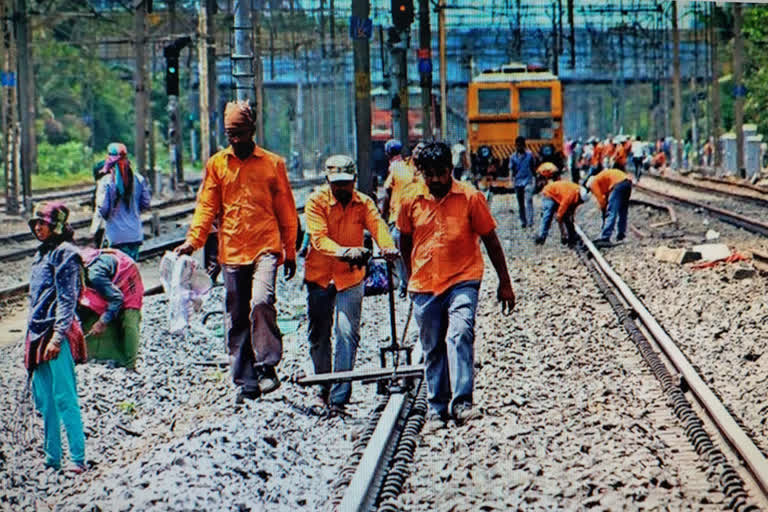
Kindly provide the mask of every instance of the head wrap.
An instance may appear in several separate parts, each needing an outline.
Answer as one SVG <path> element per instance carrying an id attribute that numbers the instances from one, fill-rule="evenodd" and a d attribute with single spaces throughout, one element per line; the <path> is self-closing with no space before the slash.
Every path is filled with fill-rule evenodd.
<path id="1" fill-rule="evenodd" d="M 224 118 L 224 124 L 225 130 L 253 130 L 255 127 L 255 116 L 251 107 L 248 101 L 239 100 L 226 103 Z"/>
<path id="2" fill-rule="evenodd" d="M 107 152 L 107 157 L 103 169 L 104 174 L 111 173 L 116 186 L 118 199 L 122 198 L 128 207 L 132 198 L 133 190 L 133 175 L 129 159 L 127 157 L 127 149 L 125 145 L 121 143 L 113 142 L 108 145 Z M 114 172 L 115 167 L 119 168 L 119 172 Z"/>
<path id="3" fill-rule="evenodd" d="M 36 206 L 32 217 L 28 223 L 30 228 L 34 233 L 34 228 L 38 221 L 42 221 L 49 225 L 52 233 L 56 235 L 62 235 L 73 230 L 67 222 L 69 214 L 69 208 L 63 203 L 59 201 L 42 202 Z"/>

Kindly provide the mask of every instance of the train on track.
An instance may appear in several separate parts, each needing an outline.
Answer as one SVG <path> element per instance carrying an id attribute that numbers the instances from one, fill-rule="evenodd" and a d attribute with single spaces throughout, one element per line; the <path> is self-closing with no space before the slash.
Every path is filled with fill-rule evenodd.
<path id="1" fill-rule="evenodd" d="M 519 136 L 525 136 L 529 150 L 536 152 L 550 143 L 558 153 L 563 151 L 563 98 L 561 82 L 558 77 L 542 67 L 512 62 L 499 68 L 484 71 L 472 79 L 467 89 L 467 143 L 474 175 L 485 177 L 481 185 L 503 188 L 511 186 L 508 179 L 508 159 L 515 149 L 515 139 Z M 506 181 L 493 179 L 507 177 Z"/>

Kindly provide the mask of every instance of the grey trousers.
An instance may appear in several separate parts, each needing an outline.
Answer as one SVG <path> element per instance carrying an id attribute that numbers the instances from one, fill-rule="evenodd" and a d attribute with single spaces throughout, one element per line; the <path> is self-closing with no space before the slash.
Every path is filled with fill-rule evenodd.
<path id="1" fill-rule="evenodd" d="M 282 336 L 278 326 L 275 305 L 275 286 L 278 263 L 277 255 L 267 253 L 250 265 L 223 265 L 224 282 L 226 290 L 226 311 L 225 320 L 226 338 L 230 359 L 233 382 L 247 391 L 253 391 L 258 388 L 259 366 L 275 366 L 280 362 L 282 355 Z"/>

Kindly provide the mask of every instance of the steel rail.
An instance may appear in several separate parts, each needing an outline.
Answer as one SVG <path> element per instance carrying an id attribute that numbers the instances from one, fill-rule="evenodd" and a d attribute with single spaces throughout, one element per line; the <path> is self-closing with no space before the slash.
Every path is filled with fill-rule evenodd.
<path id="1" fill-rule="evenodd" d="M 707 385 L 693 366 L 671 338 L 624 281 L 614 271 L 579 226 L 575 226 L 577 232 L 598 266 L 634 311 L 638 318 L 681 375 L 718 429 L 739 454 L 763 492 L 768 496 L 768 462 L 760 450 L 743 430 L 718 398 Z"/>
<path id="2" fill-rule="evenodd" d="M 768 191 L 749 189 L 765 195 L 765 197 L 757 197 L 754 195 L 743 192 L 735 191 L 727 191 L 698 183 L 689 178 L 685 179 L 672 176 L 665 176 L 649 174 L 650 178 L 684 187 L 689 187 L 700 191 L 728 196 L 756 203 L 762 205 L 768 205 Z M 741 188 L 748 188 L 741 184 L 737 184 L 724 181 L 712 181 L 715 183 L 726 186 Z"/>
<path id="3" fill-rule="evenodd" d="M 721 220 L 727 223 L 732 224 L 763 235 L 768 237 L 768 223 L 762 222 L 734 212 L 705 204 L 700 202 L 678 197 L 664 192 L 654 190 L 635 183 L 634 188 L 638 189 L 648 194 L 655 195 L 694 207 L 703 209 L 715 214 Z"/>
<path id="4" fill-rule="evenodd" d="M 378 495 L 378 486 L 384 478 L 389 460 L 399 436 L 398 426 L 402 421 L 407 410 L 405 406 L 408 399 L 408 392 L 391 394 L 374 432 L 366 448 L 344 496 L 337 510 L 341 512 L 358 512 L 369 511 L 375 506 Z M 422 354 L 421 346 L 417 344 L 414 349 L 414 361 L 420 361 Z M 420 380 L 416 385 L 416 389 L 423 384 Z"/>

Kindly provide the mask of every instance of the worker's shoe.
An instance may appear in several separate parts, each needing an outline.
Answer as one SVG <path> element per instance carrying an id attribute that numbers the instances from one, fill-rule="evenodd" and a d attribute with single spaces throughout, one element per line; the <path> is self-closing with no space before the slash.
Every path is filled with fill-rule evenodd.
<path id="1" fill-rule="evenodd" d="M 616 240 L 617 242 L 621 242 L 625 240 L 626 236 L 623 234 L 619 234 L 621 235 L 617 235 Z"/>
<path id="2" fill-rule="evenodd" d="M 281 383 L 273 366 L 265 366 L 261 368 L 258 385 L 259 390 L 262 395 L 275 391 L 280 387 Z"/>
<path id="3" fill-rule="evenodd" d="M 345 404 L 331 404 L 328 408 L 328 416 L 332 418 L 332 417 L 343 416 L 347 416 L 348 414 L 346 410 Z"/>
<path id="4" fill-rule="evenodd" d="M 310 414 L 318 416 L 322 416 L 328 413 L 328 400 L 326 396 L 320 395 L 316 395 L 314 400 L 312 404 L 309 408 Z"/>
<path id="5" fill-rule="evenodd" d="M 593 245 L 598 248 L 604 248 L 609 247 L 612 245 L 609 239 L 603 238 L 598 238 L 592 241 Z"/>
<path id="6" fill-rule="evenodd" d="M 459 426 L 465 423 L 482 417 L 482 415 L 478 409 L 474 407 L 471 402 L 464 401 L 454 405 L 452 412 L 452 417 Z"/>
<path id="7" fill-rule="evenodd" d="M 76 463 L 72 462 L 64 469 L 64 473 L 70 476 L 76 476 L 86 472 L 88 469 L 85 463 Z"/>
<path id="8" fill-rule="evenodd" d="M 238 393 L 235 399 L 235 405 L 237 409 L 244 404 L 246 400 L 253 400 L 257 399 L 261 396 L 261 392 L 258 388 L 253 390 L 248 390 L 241 388 Z"/>
<path id="9" fill-rule="evenodd" d="M 422 434 L 427 435 L 435 433 L 440 430 L 447 428 L 447 424 L 449 419 L 447 412 L 439 413 L 430 408 L 426 416 L 425 422 L 422 428 Z"/>
<path id="10" fill-rule="evenodd" d="M 535 245 L 543 245 L 546 239 L 540 236 L 536 236 L 534 240 Z"/>

